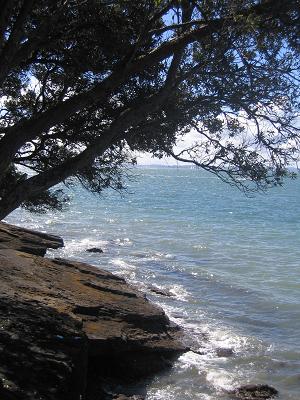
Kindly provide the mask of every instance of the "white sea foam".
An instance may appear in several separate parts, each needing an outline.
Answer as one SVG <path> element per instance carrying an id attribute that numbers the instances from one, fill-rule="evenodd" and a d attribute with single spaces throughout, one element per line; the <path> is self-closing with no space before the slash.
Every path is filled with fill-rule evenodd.
<path id="1" fill-rule="evenodd" d="M 136 273 L 134 271 L 124 270 L 117 270 L 119 271 L 114 271 L 117 275 L 125 279 L 131 283 L 137 285 L 139 283 L 136 279 Z"/>
<path id="2" fill-rule="evenodd" d="M 206 367 L 208 359 L 212 357 L 211 354 L 198 354 L 194 352 L 190 351 L 185 353 L 179 358 L 180 368 L 183 369 L 189 369 L 193 367 L 197 368 L 199 374 L 202 373 L 204 367 L 205 368 Z"/>
<path id="3" fill-rule="evenodd" d="M 127 262 L 120 258 L 114 258 L 109 260 L 109 264 L 112 265 L 113 271 L 115 273 L 120 276 L 124 278 L 131 283 L 135 285 L 138 285 L 139 283 L 137 279 L 137 271 L 136 273 L 137 268 L 136 266 L 132 264 Z"/>
<path id="4" fill-rule="evenodd" d="M 136 268 L 136 266 L 132 264 L 127 263 L 127 262 L 120 258 L 114 258 L 109 261 L 110 265 L 111 264 L 122 269 L 123 270 L 135 270 Z"/>
<path id="5" fill-rule="evenodd" d="M 150 252 L 149 251 L 149 255 L 152 260 L 174 260 L 176 258 L 175 255 L 167 253 L 159 252 L 152 253 Z"/>
<path id="6" fill-rule="evenodd" d="M 199 245 L 195 245 L 191 246 L 193 247 L 193 249 L 200 251 L 209 249 L 208 248 L 208 246 L 204 244 L 197 244 Z"/>
<path id="7" fill-rule="evenodd" d="M 232 374 L 223 370 L 217 369 L 219 370 L 209 370 L 207 373 L 206 378 L 208 383 L 212 385 L 218 390 L 228 390 L 233 389 L 235 380 L 235 376 Z"/>
<path id="8" fill-rule="evenodd" d="M 189 297 L 189 293 L 185 287 L 181 285 L 174 285 L 170 287 L 169 286 L 169 291 L 178 299 L 185 302 L 188 301 Z"/>
<path id="9" fill-rule="evenodd" d="M 118 245 L 119 246 L 132 246 L 133 242 L 129 238 L 125 237 L 127 238 L 116 238 L 118 239 L 114 240 L 114 243 Z"/>
<path id="10" fill-rule="evenodd" d="M 250 341 L 249 337 L 244 336 L 236 334 L 232 329 L 221 328 L 211 329 L 211 327 L 206 327 L 205 331 L 209 334 L 209 340 L 211 344 L 214 348 L 221 348 L 232 349 L 235 353 L 240 352 L 246 351 L 250 345 Z"/>
<path id="11" fill-rule="evenodd" d="M 166 253 L 168 254 L 162 254 L 162 258 L 164 258 L 168 260 L 174 260 L 176 257 L 174 255 L 170 254 Z"/>
<path id="12" fill-rule="evenodd" d="M 110 224 L 113 224 L 117 221 L 115 219 L 111 218 L 106 218 L 105 221 Z"/>
<path id="13" fill-rule="evenodd" d="M 178 325 L 184 327 L 185 323 L 186 320 L 188 316 L 188 312 L 185 308 L 179 307 L 171 303 L 172 304 L 159 304 L 163 307 L 166 314 L 170 320 L 174 322 Z"/>
<path id="14" fill-rule="evenodd" d="M 85 238 L 79 241 L 75 240 L 65 242 L 65 246 L 66 250 L 76 251 L 79 252 L 84 251 L 90 248 L 95 247 L 106 248 L 109 242 L 104 240 L 98 240 L 89 238 Z"/>
<path id="15" fill-rule="evenodd" d="M 57 255 L 65 257 L 77 257 L 82 260 L 88 261 L 90 260 L 85 258 L 90 257 L 94 257 L 99 256 L 99 254 L 89 253 L 86 252 L 87 249 L 95 247 L 100 248 L 105 252 L 110 242 L 103 240 L 99 240 L 88 238 L 84 238 L 80 240 L 71 239 L 73 240 L 64 240 L 64 247 L 58 250 L 50 250 L 49 253 L 53 256 L 57 256 Z"/>
<path id="16" fill-rule="evenodd" d="M 169 388 L 165 388 L 163 389 L 159 389 L 152 393 L 151 392 L 147 394 L 146 400 L 172 400 L 174 399 L 174 395 L 170 390 Z"/>
<path id="17" fill-rule="evenodd" d="M 162 389 L 161 388 L 154 391 L 151 391 L 151 390 L 147 393 L 146 400 L 180 400 L 181 395 L 187 396 L 191 400 L 214 400 L 210 395 L 203 393 L 192 393 L 189 395 L 180 391 L 174 387 L 173 389 L 171 385 L 167 387 Z"/>

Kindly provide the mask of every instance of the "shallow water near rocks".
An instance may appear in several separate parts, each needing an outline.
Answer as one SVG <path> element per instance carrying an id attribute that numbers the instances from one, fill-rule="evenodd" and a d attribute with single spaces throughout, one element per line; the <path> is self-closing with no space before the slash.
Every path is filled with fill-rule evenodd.
<path id="1" fill-rule="evenodd" d="M 7 218 L 8 222 L 61 235 L 65 241 L 65 248 L 49 252 L 50 256 L 71 258 L 98 265 L 124 277 L 145 292 L 150 300 L 161 305 L 172 320 L 184 328 L 188 342 L 197 353 L 189 352 L 181 356 L 171 369 L 147 384 L 147 400 L 193 400 L 225 400 L 229 398 L 225 392 L 245 383 L 266 383 L 279 389 L 279 400 L 299 400 L 300 394 L 300 180 L 288 181 L 284 187 L 272 189 L 268 194 L 248 198 L 238 191 L 226 185 L 214 177 L 193 168 L 137 168 L 134 173 L 136 179 L 128 184 L 130 192 L 122 198 L 116 192 L 107 192 L 100 198 L 77 188 L 70 192 L 72 199 L 70 206 L 66 212 L 34 215 L 19 209 Z M 167 290 L 173 295 L 168 297 L 153 293 L 149 286 Z M 105 253 L 87 253 L 87 248 L 100 247 Z"/>

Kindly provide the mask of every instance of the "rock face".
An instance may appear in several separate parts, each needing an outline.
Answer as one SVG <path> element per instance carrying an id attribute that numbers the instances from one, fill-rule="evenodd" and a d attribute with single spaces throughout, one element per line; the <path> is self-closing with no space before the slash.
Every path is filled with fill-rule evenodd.
<path id="1" fill-rule="evenodd" d="M 0 341 L 1 352 L 0 375 L 0 398 L 4 400 L 23 399 L 64 399 L 68 400 L 79 399 L 79 393 L 84 394 L 86 383 L 87 340 L 78 322 L 73 319 L 35 301 L 22 300 L 1 296 L 0 303 L 0 318 L 1 322 Z"/>
<path id="2" fill-rule="evenodd" d="M 37 249 L 45 248 L 46 244 L 50 242 L 51 247 L 63 244 L 59 238 L 42 235 L 40 247 L 38 239 L 39 234 L 1 224 L 0 273 L 0 344 L 1 352 L 0 375 L 0 400 L 20 399 L 25 400 L 75 400 L 108 398 L 102 392 L 102 382 L 113 379 L 135 380 L 158 371 L 167 366 L 173 358 L 186 350 L 180 342 L 181 334 L 177 327 L 172 325 L 161 309 L 148 302 L 144 296 L 126 283 L 123 279 L 112 274 L 86 264 L 60 259 L 51 260 L 37 256 Z M 14 242 L 17 249 L 13 249 Z"/>
<path id="3" fill-rule="evenodd" d="M 37 255 L 44 256 L 46 252 L 47 248 L 56 249 L 63 246 L 63 240 L 59 237 L 39 232 L 26 229 L 11 225 L 6 223 L 0 222 L 0 250 L 9 248 Z"/>

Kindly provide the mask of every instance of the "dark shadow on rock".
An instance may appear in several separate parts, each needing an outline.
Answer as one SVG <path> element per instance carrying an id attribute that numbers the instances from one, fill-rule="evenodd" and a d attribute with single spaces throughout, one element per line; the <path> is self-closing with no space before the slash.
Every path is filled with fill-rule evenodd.
<path id="1" fill-rule="evenodd" d="M 0 335 L 1 357 L 0 373 L 2 384 L 0 388 L 0 400 L 23 400 L 41 398 L 57 400 L 79 400 L 84 393 L 86 384 L 86 372 L 87 340 L 81 329 L 80 324 L 75 320 L 48 307 L 42 306 L 38 303 L 2 297 L 0 301 L 0 316 L 1 326 Z"/>

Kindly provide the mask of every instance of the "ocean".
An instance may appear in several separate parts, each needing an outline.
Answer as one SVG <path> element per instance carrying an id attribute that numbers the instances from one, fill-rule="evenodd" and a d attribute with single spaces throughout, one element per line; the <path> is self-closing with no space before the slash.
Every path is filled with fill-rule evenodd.
<path id="1" fill-rule="evenodd" d="M 64 249 L 48 251 L 50 257 L 66 257 L 90 263 L 109 270 L 125 278 L 145 292 L 150 301 L 161 305 L 171 320 L 183 327 L 188 342 L 196 352 L 187 352 L 179 358 L 171 369 L 147 382 L 147 400 L 214 400 L 229 399 L 226 391 L 247 383 L 267 383 L 279 391 L 279 400 L 299 400 L 300 396 L 300 179 L 287 181 L 285 185 L 249 198 L 236 189 L 225 184 L 216 177 L 196 169 L 165 167 L 144 167 L 133 170 L 133 180 L 128 183 L 128 191 L 122 195 L 113 191 L 105 191 L 100 198 L 79 188 L 70 189 L 71 203 L 66 211 L 35 215 L 19 209 L 6 218 L 7 222 L 60 235 L 65 239 Z M 150 285 L 169 291 L 173 296 L 167 297 L 151 292 Z M 89 247 L 101 247 L 105 253 L 99 254 L 85 252 Z"/>

